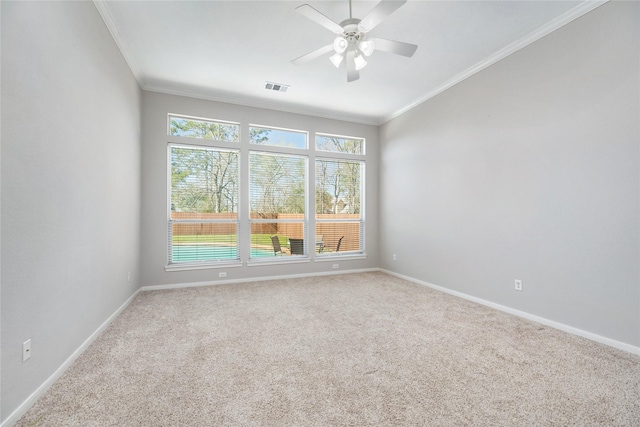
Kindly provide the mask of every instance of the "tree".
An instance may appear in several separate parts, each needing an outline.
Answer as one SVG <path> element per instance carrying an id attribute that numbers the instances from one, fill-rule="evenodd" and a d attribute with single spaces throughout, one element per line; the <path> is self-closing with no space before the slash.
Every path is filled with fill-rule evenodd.
<path id="1" fill-rule="evenodd" d="M 317 140 L 317 145 L 320 150 L 334 152 L 357 154 L 362 154 L 362 148 L 363 140 L 359 139 L 350 139 L 341 137 L 323 136 L 319 136 Z"/>
<path id="2" fill-rule="evenodd" d="M 341 213 L 349 213 L 351 214 L 360 213 L 360 194 L 361 190 L 360 181 L 360 177 L 361 163 L 353 161 L 325 160 L 316 160 L 316 213 L 321 214 L 332 213 L 336 214 Z"/>
<path id="3" fill-rule="evenodd" d="M 326 191 L 321 187 L 316 186 L 316 214 L 328 214 L 332 213 L 332 196 Z"/>
<path id="4" fill-rule="evenodd" d="M 204 139 L 235 142 L 239 141 L 239 125 L 229 123 L 211 122 L 199 120 L 194 120 L 172 117 L 170 123 L 170 131 L 171 135 Z"/>
<path id="5" fill-rule="evenodd" d="M 269 137 L 270 130 L 266 129 L 258 128 L 254 127 L 250 127 L 249 132 L 250 130 L 250 139 L 252 143 L 256 144 L 260 144 L 266 141 L 268 141 Z"/>
<path id="6" fill-rule="evenodd" d="M 229 150 L 201 148 L 187 148 L 173 147 L 171 157 L 172 201 L 172 210 L 198 212 L 237 212 L 238 198 L 238 152 Z M 170 131 L 172 135 L 212 140 L 235 142 L 239 141 L 240 126 L 236 124 L 186 119 L 172 116 L 170 123 Z M 251 129 L 251 140 L 262 141 L 268 138 L 269 129 Z"/>
<path id="7" fill-rule="evenodd" d="M 305 163 L 303 157 L 280 155 L 273 155 L 262 153 L 252 153 L 250 157 L 250 196 L 252 212 L 267 213 L 304 213 L 305 202 L 304 198 L 305 190 L 304 186 L 305 178 Z"/>
<path id="8" fill-rule="evenodd" d="M 340 171 L 341 179 L 341 183 L 346 200 L 345 201 L 349 211 L 345 213 L 356 214 L 360 213 L 361 178 L 360 174 L 361 168 L 361 164 L 357 162 L 342 162 Z"/>
<path id="9" fill-rule="evenodd" d="M 287 197 L 285 208 L 285 213 L 304 214 L 305 210 L 305 188 L 303 182 L 299 182 L 291 188 Z"/>
<path id="10" fill-rule="evenodd" d="M 172 210 L 179 211 L 204 212 L 237 212 L 238 194 L 238 152 L 209 149 L 173 147 L 171 153 L 172 175 Z"/>

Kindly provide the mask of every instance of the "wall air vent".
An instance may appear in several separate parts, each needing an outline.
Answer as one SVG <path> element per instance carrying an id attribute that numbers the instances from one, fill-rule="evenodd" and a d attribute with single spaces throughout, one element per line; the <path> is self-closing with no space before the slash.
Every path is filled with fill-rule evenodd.
<path id="1" fill-rule="evenodd" d="M 266 81 L 268 82 L 265 82 L 265 89 L 270 90 L 272 90 L 282 92 L 286 92 L 289 88 L 291 86 L 287 85 L 278 83 L 270 82 Z"/>

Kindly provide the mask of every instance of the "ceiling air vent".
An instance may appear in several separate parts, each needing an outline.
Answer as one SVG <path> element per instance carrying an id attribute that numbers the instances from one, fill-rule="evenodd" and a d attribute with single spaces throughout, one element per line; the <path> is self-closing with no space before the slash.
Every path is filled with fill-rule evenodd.
<path id="1" fill-rule="evenodd" d="M 265 82 L 265 89 L 270 90 L 272 90 L 282 92 L 286 92 L 289 88 L 291 86 L 278 83 L 269 82 Z"/>

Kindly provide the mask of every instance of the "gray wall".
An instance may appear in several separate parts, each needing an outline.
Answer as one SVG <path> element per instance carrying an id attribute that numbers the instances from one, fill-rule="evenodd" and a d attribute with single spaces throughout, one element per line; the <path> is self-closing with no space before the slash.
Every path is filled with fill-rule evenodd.
<path id="1" fill-rule="evenodd" d="M 166 272 L 166 117 L 169 112 L 228 120 L 367 137 L 367 259 L 339 261 L 342 270 L 381 267 L 636 346 L 640 345 L 639 237 L 640 233 L 639 133 L 639 3 L 608 3 L 381 127 L 377 127 L 141 91 L 91 2 L 2 2 L 1 148 L 1 245 L 2 421 L 50 377 L 79 346 L 142 285 L 216 282 L 219 270 Z M 313 263 L 227 269 L 229 279 L 330 272 L 332 263 Z M 21 343 L 31 337 L 33 354 L 29 362 L 21 363 Z M 524 293 L 513 291 L 513 279 L 524 280 Z"/>
<path id="2" fill-rule="evenodd" d="M 639 208 L 639 99 L 639 27 L 639 2 L 612 2 L 602 6 L 381 127 L 381 194 L 380 198 L 381 266 L 388 270 L 558 322 L 634 346 L 640 345 Z M 514 279 L 523 279 L 524 292 L 514 292 Z"/>
<path id="3" fill-rule="evenodd" d="M 60 367 L 83 342 L 137 290 L 139 282 L 140 161 L 140 89 L 92 2 L 5 2 L 1 4 L 2 73 L 1 80 L 2 121 L 1 146 L 1 246 L 2 420 L 6 418 Z M 24 364 L 21 358 L 21 344 L 29 337 L 32 341 L 32 357 Z M 131 281 L 126 280 L 129 270 L 133 273 Z"/>
<path id="4" fill-rule="evenodd" d="M 256 108 L 143 91 L 142 148 L 142 268 L 141 285 L 146 286 L 191 283 L 208 283 L 223 280 L 232 280 L 273 276 L 305 274 L 374 268 L 378 268 L 378 229 L 377 225 L 378 187 L 378 127 Z M 183 271 L 165 271 L 167 259 L 167 118 L 170 113 L 238 122 L 244 127 L 252 124 L 310 131 L 310 145 L 315 132 L 362 137 L 366 138 L 366 211 L 366 259 L 272 265 Z M 241 226 L 241 233 L 248 235 L 247 228 L 242 226 L 248 224 L 248 218 Z M 222 280 L 218 276 L 221 271 L 227 272 L 227 277 Z M 247 148 L 249 142 L 245 138 L 239 145 Z M 248 190 L 245 185 L 243 196 L 248 198 Z M 341 267 L 337 270 L 332 269 L 333 262 Z M 310 156 L 310 170 L 314 158 Z"/>

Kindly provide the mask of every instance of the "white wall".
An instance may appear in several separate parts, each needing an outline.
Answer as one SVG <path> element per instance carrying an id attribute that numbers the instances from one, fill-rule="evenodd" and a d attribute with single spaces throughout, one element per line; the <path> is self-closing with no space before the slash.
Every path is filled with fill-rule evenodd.
<path id="1" fill-rule="evenodd" d="M 191 283 L 210 283 L 219 281 L 219 271 L 227 272 L 226 280 L 232 280 L 374 268 L 378 267 L 378 229 L 377 225 L 378 187 L 378 127 L 230 104 L 143 91 L 142 150 L 142 275 L 141 282 L 143 286 L 152 286 Z M 167 259 L 167 118 L 169 113 L 179 114 L 238 122 L 245 127 L 252 124 L 310 131 L 310 139 L 314 132 L 319 132 L 362 137 L 366 138 L 366 224 L 366 259 L 259 266 L 185 271 L 165 271 Z M 242 140 L 239 146 L 248 147 L 248 141 Z M 339 263 L 339 270 L 332 269 L 332 263 Z M 248 237 L 248 230 L 241 228 L 241 233 Z M 311 156 L 310 165 L 314 164 Z"/>
<path id="2" fill-rule="evenodd" d="M 381 127 L 381 194 L 380 198 L 381 266 L 394 272 L 541 317 L 633 346 L 640 346 L 640 213 L 639 44 L 640 2 L 612 2 L 602 6 Z M 514 292 L 514 279 L 523 279 L 524 292 Z"/>
<path id="3" fill-rule="evenodd" d="M 140 160 L 140 89 L 92 2 L 1 2 L 2 69 L 1 84 L 2 119 L 1 148 L 1 249 L 2 417 L 3 421 L 60 367 L 85 340 L 137 290 L 139 283 Z M 32 358 L 22 364 L 21 343 L 30 338 L 32 342 Z M 130 270 L 133 276 L 130 282 L 126 278 Z"/>

